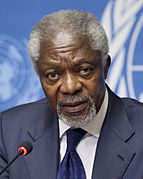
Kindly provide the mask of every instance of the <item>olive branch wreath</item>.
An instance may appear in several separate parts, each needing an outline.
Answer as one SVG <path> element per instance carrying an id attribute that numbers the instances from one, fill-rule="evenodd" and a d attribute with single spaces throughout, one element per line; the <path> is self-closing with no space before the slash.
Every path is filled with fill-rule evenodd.
<path id="1" fill-rule="evenodd" d="M 117 90 L 118 95 L 123 96 L 127 96 L 126 88 L 125 77 L 122 73 L 125 61 L 126 46 L 125 45 L 128 38 L 131 32 L 131 31 L 136 19 L 136 15 L 142 7 L 143 5 L 143 0 L 125 0 L 127 1 L 121 0 L 110 0 L 107 4 L 104 11 L 101 22 L 102 22 L 103 26 L 104 27 L 109 41 L 110 53 L 112 60 L 112 66 L 110 70 L 109 79 L 108 77 L 107 82 L 113 91 L 115 90 L 118 83 L 119 83 L 118 92 Z"/>

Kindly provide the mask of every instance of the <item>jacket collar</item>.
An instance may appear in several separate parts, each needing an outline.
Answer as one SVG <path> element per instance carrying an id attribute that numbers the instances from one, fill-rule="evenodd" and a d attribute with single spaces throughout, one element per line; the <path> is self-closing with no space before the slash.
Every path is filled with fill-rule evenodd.
<path id="1" fill-rule="evenodd" d="M 29 174 L 31 179 L 35 179 L 44 178 L 52 179 L 56 178 L 56 174 L 58 169 L 59 153 L 59 136 L 58 121 L 57 119 L 49 108 L 47 102 L 41 106 L 41 109 L 39 105 L 39 109 L 38 114 L 40 115 L 35 116 L 35 119 L 33 119 L 33 123 L 30 124 L 27 130 L 27 138 L 32 141 L 33 147 L 33 151 L 28 155 L 24 157 Z"/>
<path id="2" fill-rule="evenodd" d="M 107 87 L 109 95 L 109 101 L 108 108 L 104 123 L 102 127 L 97 147 L 93 171 L 92 179 L 99 178 L 108 178 L 113 179 L 122 177 L 128 166 L 135 154 L 135 153 L 127 144 L 131 137 L 133 136 L 134 132 L 128 119 L 125 109 L 124 104 L 121 99 L 111 92 L 111 90 Z M 31 179 L 36 179 L 49 177 L 47 178 L 51 179 L 56 178 L 56 174 L 58 169 L 59 153 L 59 136 L 58 121 L 53 114 L 49 109 L 47 103 L 39 110 L 39 116 L 36 116 L 36 126 L 35 122 L 31 123 L 28 128 L 27 132 L 29 137 L 33 142 L 33 150 L 30 155 L 25 156 L 25 161 L 28 168 Z"/>
<path id="3" fill-rule="evenodd" d="M 96 153 L 94 165 L 92 179 L 99 178 L 108 178 L 113 179 L 118 178 L 122 178 L 123 175 L 135 154 L 135 153 L 127 144 L 128 140 L 133 136 L 134 132 L 128 119 L 125 109 L 124 104 L 120 98 L 113 93 L 111 91 L 108 86 L 107 88 L 109 93 L 109 99 L 108 108 L 104 123 L 102 127 L 101 132 L 98 143 Z"/>

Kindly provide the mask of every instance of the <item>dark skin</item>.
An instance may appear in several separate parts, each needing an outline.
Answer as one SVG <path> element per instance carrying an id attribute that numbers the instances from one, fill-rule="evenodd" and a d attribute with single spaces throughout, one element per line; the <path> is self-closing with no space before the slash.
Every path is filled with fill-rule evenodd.
<path id="1" fill-rule="evenodd" d="M 103 101 L 105 92 L 105 81 L 110 64 L 110 57 L 107 57 L 106 64 L 103 68 L 100 52 L 95 51 L 90 47 L 88 39 L 86 37 L 75 35 L 71 32 L 62 31 L 51 35 L 53 36 L 47 41 L 41 41 L 40 58 L 38 65 L 39 73 L 42 86 L 48 100 L 50 106 L 53 112 L 57 115 L 57 102 L 61 101 L 67 97 L 76 95 L 81 96 L 90 96 L 94 99 L 96 108 L 98 112 Z M 72 120 L 76 120 L 79 116 L 85 118 L 89 112 L 90 106 L 86 101 L 78 101 L 72 104 L 68 102 L 62 106 L 62 112 L 68 119 Z"/>

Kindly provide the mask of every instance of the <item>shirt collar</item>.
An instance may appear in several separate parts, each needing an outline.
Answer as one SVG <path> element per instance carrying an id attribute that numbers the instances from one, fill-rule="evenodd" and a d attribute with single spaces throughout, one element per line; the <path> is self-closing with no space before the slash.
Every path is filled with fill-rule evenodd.
<path id="1" fill-rule="evenodd" d="M 99 111 L 98 112 L 95 117 L 94 120 L 90 121 L 86 126 L 80 127 L 85 130 L 89 133 L 97 137 L 99 137 L 102 125 L 104 121 L 107 110 L 108 104 L 108 92 L 106 88 L 104 99 Z M 64 133 L 71 127 L 67 125 L 63 122 L 64 121 L 59 120 L 59 124 L 60 138 L 61 138 Z"/>

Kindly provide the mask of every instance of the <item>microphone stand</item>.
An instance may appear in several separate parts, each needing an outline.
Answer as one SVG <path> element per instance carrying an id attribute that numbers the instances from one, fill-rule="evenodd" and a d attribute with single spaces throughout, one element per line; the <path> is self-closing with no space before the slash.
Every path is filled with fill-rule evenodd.
<path id="1" fill-rule="evenodd" d="M 23 150 L 20 150 L 18 154 L 9 162 L 7 166 L 0 171 L 0 177 L 2 173 L 15 161 L 19 156 L 23 154 Z"/>

